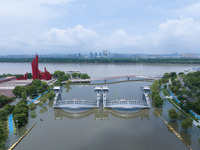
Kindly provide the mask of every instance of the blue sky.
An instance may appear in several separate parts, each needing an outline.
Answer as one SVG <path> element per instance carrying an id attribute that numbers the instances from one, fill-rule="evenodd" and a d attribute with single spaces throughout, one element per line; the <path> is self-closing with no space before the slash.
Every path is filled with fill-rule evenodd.
<path id="1" fill-rule="evenodd" d="M 41 54 L 58 53 L 64 54 L 67 53 L 86 53 L 105 50 L 106 49 L 114 53 L 144 53 L 153 54 L 176 53 L 199 53 L 200 45 L 200 2 L 196 0 L 170 0 L 166 1 L 154 0 L 128 0 L 124 1 L 120 0 L 27 0 L 1 0 L 0 9 L 0 50 L 1 54 L 32 54 L 37 53 Z"/>

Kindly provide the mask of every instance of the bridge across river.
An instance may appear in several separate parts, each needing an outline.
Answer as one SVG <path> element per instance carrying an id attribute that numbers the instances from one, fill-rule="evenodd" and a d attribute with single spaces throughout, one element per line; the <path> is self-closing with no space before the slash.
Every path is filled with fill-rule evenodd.
<path id="1" fill-rule="evenodd" d="M 143 95 L 145 99 L 146 100 L 127 100 L 123 99 L 117 100 L 107 100 L 106 98 L 106 94 L 108 91 L 108 87 L 95 87 L 95 92 L 97 92 L 97 100 L 93 101 L 89 100 L 79 100 L 75 99 L 69 100 L 57 100 L 58 94 L 57 92 L 53 105 L 54 108 L 61 108 L 80 109 L 85 109 L 98 108 L 102 107 L 105 108 L 122 109 L 126 109 L 145 108 L 150 108 L 150 101 L 147 93 L 144 92 Z"/>
<path id="2" fill-rule="evenodd" d="M 130 80 L 134 80 L 132 79 L 137 80 L 154 80 L 162 77 L 160 76 L 150 76 L 134 75 L 126 75 L 122 76 L 115 76 L 111 77 L 99 78 L 83 79 L 70 79 L 71 82 L 74 83 L 88 82 L 97 81 L 104 81 L 106 83 L 107 80 L 120 79 L 124 79 L 129 81 Z"/>

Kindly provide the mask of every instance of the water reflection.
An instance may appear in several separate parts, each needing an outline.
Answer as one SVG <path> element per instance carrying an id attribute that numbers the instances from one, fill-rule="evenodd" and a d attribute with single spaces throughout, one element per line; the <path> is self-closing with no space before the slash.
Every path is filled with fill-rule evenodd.
<path id="1" fill-rule="evenodd" d="M 171 121 L 167 123 L 170 123 L 168 124 L 172 126 L 175 131 L 178 131 L 179 127 L 179 124 L 177 122 L 173 122 Z M 168 131 L 172 133 L 174 132 L 168 127 Z"/>
<path id="2" fill-rule="evenodd" d="M 45 106 L 41 107 L 41 109 L 39 111 L 39 113 L 43 114 L 48 111 L 48 108 Z"/>
<path id="3" fill-rule="evenodd" d="M 180 133 L 181 136 L 187 144 L 187 145 L 191 145 L 191 135 L 186 131 L 181 130 Z"/>
<path id="4" fill-rule="evenodd" d="M 163 113 L 163 109 L 162 108 L 154 107 L 154 111 L 153 112 L 154 116 L 158 117 L 157 112 L 161 117 Z"/>
<path id="5" fill-rule="evenodd" d="M 129 111 L 118 111 L 111 109 L 105 109 L 99 110 L 101 109 L 91 109 L 83 111 L 77 111 L 73 112 L 69 110 L 61 109 L 55 109 L 55 120 L 62 120 L 63 116 L 64 117 L 72 119 L 81 119 L 89 116 L 93 114 L 94 114 L 94 120 L 109 120 L 109 115 L 111 115 L 118 118 L 123 119 L 131 119 L 140 117 L 142 121 L 144 119 L 149 119 L 149 109 L 144 109 Z"/>

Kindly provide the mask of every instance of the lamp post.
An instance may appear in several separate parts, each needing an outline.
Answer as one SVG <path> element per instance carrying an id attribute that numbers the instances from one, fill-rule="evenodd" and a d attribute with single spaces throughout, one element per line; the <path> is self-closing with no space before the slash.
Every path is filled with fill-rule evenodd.
<path id="1" fill-rule="evenodd" d="M 17 130 L 17 137 L 18 135 L 18 120 L 14 121 L 16 122 Z"/>

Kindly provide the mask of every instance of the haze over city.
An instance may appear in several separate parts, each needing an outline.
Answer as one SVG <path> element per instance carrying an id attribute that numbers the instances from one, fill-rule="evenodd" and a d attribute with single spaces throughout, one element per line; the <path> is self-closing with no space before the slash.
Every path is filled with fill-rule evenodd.
<path id="1" fill-rule="evenodd" d="M 2 1 L 0 7 L 0 18 L 1 22 L 0 27 L 0 51 L 2 55 L 13 54 L 32 54 L 36 53 L 45 54 L 56 53 L 60 54 L 67 53 L 86 53 L 100 51 L 105 49 L 117 53 L 142 53 L 155 54 L 178 53 L 198 53 L 200 45 L 200 2 L 196 0 L 170 0 L 166 1 L 150 0 L 130 0 L 126 1 L 112 0 L 107 1 L 105 0 L 98 1 L 80 0 L 19 0 L 18 1 L 11 0 L 7 1 Z"/>

